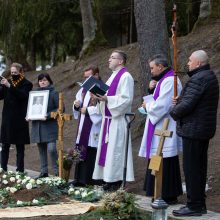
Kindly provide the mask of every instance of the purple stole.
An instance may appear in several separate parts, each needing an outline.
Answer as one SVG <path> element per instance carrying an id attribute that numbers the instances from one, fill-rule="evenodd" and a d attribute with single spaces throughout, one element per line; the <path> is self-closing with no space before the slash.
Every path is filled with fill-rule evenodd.
<path id="1" fill-rule="evenodd" d="M 85 160 L 86 159 L 88 143 L 91 130 L 92 126 L 92 122 L 89 116 L 90 115 L 85 115 L 83 124 L 80 137 L 79 140 L 78 146 L 80 151 L 80 158 L 81 160 Z M 83 99 L 82 105 L 83 107 L 84 100 L 86 93 L 86 91 L 84 90 L 82 91 Z M 80 122 L 80 120 L 78 125 L 79 127 Z M 90 102 L 89 100 L 88 107 Z M 80 119 L 81 121 L 81 116 Z"/>
<path id="2" fill-rule="evenodd" d="M 152 140 L 154 134 L 155 126 L 157 125 L 153 125 L 150 120 L 149 118 L 148 129 L 146 145 L 146 158 L 149 159 L 150 155 L 150 151 Z M 154 100 L 158 100 L 157 99 L 159 96 L 160 92 L 160 88 L 161 84 L 165 78 L 172 76 L 174 76 L 174 74 L 173 70 L 171 70 L 165 74 L 159 81 L 153 96 Z"/>
<path id="3" fill-rule="evenodd" d="M 103 167 L 105 166 L 106 156 L 107 152 L 108 140 L 108 131 L 110 126 L 111 120 L 111 114 L 106 104 L 105 105 L 105 116 L 108 116 L 106 117 L 105 117 L 102 139 L 101 145 L 101 149 L 100 153 L 99 162 L 98 164 Z M 124 67 L 117 73 L 112 82 L 107 93 L 107 96 L 113 96 L 117 93 L 116 92 L 118 85 L 120 79 L 122 75 L 126 72 L 127 72 L 127 69 Z"/>

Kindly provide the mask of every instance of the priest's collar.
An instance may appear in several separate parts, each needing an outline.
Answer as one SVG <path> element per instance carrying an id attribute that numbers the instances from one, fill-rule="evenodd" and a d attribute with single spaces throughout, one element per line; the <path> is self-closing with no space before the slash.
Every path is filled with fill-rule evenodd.
<path id="1" fill-rule="evenodd" d="M 187 73 L 189 77 L 190 77 L 199 72 L 205 70 L 210 70 L 210 65 L 208 64 L 201 66 L 191 71 L 190 71 Z"/>
<path id="2" fill-rule="evenodd" d="M 152 76 L 151 79 L 157 81 L 158 81 L 163 78 L 163 76 L 171 70 L 171 68 L 169 67 L 167 68 L 162 72 L 158 75 L 156 76 Z"/>
<path id="3" fill-rule="evenodd" d="M 112 72 L 112 74 L 117 74 L 123 67 L 124 69 L 124 66 L 120 67 L 122 66 L 118 67 L 117 69 Z"/>

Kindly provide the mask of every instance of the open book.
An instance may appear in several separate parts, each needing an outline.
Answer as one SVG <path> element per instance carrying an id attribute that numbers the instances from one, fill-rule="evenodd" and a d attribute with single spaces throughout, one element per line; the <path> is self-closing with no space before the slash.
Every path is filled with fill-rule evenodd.
<path id="1" fill-rule="evenodd" d="M 110 87 L 103 82 L 104 81 L 99 80 L 93 76 L 91 76 L 85 80 L 82 84 L 81 87 L 82 87 L 88 91 L 89 91 L 95 95 L 99 94 L 100 95 L 102 96 L 106 94 L 106 93 L 109 88 Z"/>

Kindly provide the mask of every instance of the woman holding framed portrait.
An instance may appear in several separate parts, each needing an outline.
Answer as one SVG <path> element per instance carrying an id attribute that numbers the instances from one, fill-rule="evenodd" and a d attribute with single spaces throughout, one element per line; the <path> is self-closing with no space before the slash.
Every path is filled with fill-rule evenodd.
<path id="1" fill-rule="evenodd" d="M 57 111 L 59 102 L 59 97 L 58 92 L 54 90 L 53 82 L 48 73 L 43 73 L 38 76 L 38 88 L 34 91 L 30 92 L 29 99 L 27 114 L 27 120 L 32 120 L 31 141 L 33 143 L 37 143 L 40 159 L 40 174 L 38 178 L 48 177 L 48 164 L 47 151 L 49 152 L 51 159 L 54 175 L 58 175 L 58 169 L 57 160 L 58 158 L 56 146 L 56 142 L 58 135 L 58 128 L 57 121 L 49 116 L 51 112 Z"/>

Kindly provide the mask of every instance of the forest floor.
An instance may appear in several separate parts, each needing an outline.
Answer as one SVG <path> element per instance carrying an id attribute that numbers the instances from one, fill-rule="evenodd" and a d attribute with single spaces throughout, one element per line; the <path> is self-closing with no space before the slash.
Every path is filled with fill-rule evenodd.
<path id="1" fill-rule="evenodd" d="M 72 114 L 72 104 L 75 98 L 75 94 L 79 88 L 76 82 L 78 81 L 82 81 L 83 68 L 89 64 L 97 64 L 100 69 L 101 76 L 104 81 L 109 77 L 110 73 L 108 66 L 108 58 L 112 50 L 112 49 L 104 49 L 100 51 L 97 51 L 92 55 L 76 61 L 70 60 L 67 62 L 49 70 L 48 71 L 52 78 L 56 89 L 64 93 L 66 112 Z M 136 112 L 136 117 L 135 121 L 132 125 L 132 135 L 133 151 L 135 175 L 135 182 L 128 184 L 129 190 L 137 194 L 144 195 L 143 186 L 144 178 L 146 170 L 146 160 L 142 158 L 138 157 L 138 153 L 141 140 L 143 134 L 144 122 L 144 117 L 137 113 L 137 107 L 141 106 L 142 98 L 140 85 L 143 83 L 140 77 L 140 72 L 138 44 L 134 43 L 120 48 L 128 53 L 128 68 L 135 80 L 135 96 L 133 104 L 133 112 Z M 178 62 L 179 70 L 183 71 L 188 58 L 191 52 L 198 49 L 203 49 L 208 52 L 210 59 L 210 63 L 220 82 L 220 21 L 217 20 L 210 25 L 199 27 L 192 33 L 186 36 L 178 38 Z M 209 150 L 209 160 L 207 181 L 209 188 L 207 195 L 207 208 L 210 210 L 220 212 L 220 146 L 220 123 L 219 119 L 220 113 L 218 110 L 218 123 L 215 137 L 211 140 Z M 25 167 L 28 169 L 39 171 L 39 155 L 36 145 L 31 144 L 31 145 L 26 146 L 25 157 Z M 65 123 L 64 134 L 65 139 L 64 144 L 65 150 L 73 146 L 75 141 L 77 125 L 77 121 L 73 120 Z M 16 151 L 13 145 L 10 154 L 10 158 L 9 165 L 16 165 Z M 36 80 L 39 72 L 29 72 L 25 74 L 27 78 L 36 84 Z M 181 75 L 180 77 L 183 83 L 187 80 L 187 75 Z M 184 195 L 180 199 L 181 204 L 186 200 L 186 196 Z M 0 109 L 2 109 L 2 101 L 0 104 Z M 184 183 L 184 177 L 182 179 Z"/>

